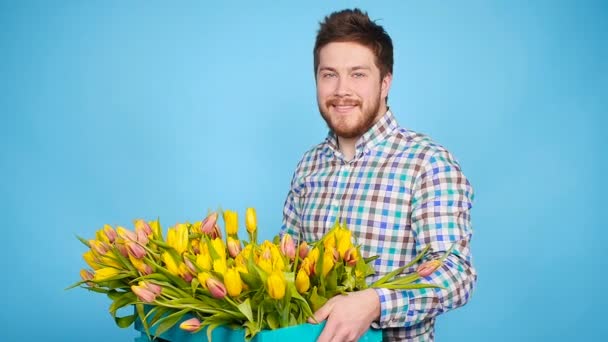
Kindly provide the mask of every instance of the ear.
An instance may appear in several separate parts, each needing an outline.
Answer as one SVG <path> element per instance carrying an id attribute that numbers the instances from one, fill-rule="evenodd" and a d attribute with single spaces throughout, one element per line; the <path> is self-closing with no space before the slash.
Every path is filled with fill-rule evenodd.
<path id="1" fill-rule="evenodd" d="M 381 97 L 384 101 L 388 95 L 392 81 L 392 75 L 391 73 L 387 73 L 387 75 L 385 75 L 381 82 Z"/>

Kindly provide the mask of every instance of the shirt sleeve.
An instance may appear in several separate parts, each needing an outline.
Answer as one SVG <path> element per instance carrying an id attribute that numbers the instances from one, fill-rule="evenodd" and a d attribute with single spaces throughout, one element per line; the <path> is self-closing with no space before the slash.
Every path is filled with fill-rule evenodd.
<path id="1" fill-rule="evenodd" d="M 300 196 L 298 196 L 298 187 L 297 183 L 298 177 L 299 163 L 291 181 L 290 189 L 287 195 L 284 206 L 283 211 L 282 227 L 281 228 L 280 235 L 287 233 L 296 239 L 299 239 L 299 234 L 301 230 L 300 201 Z"/>
<path id="2" fill-rule="evenodd" d="M 432 274 L 416 282 L 434 284 L 444 287 L 410 290 L 375 289 L 380 299 L 381 313 L 379 321 L 373 325 L 377 328 L 386 328 L 410 326 L 466 304 L 475 286 L 477 275 L 472 263 L 470 244 L 472 233 L 470 213 L 474 196 L 472 187 L 461 171 L 459 166 L 447 151 L 434 153 L 429 159 L 416 182 L 413 191 L 411 220 L 413 232 L 416 238 L 416 250 L 420 251 L 430 244 L 429 254 L 421 262 L 440 258 L 455 244 L 454 248 L 443 264 Z"/>

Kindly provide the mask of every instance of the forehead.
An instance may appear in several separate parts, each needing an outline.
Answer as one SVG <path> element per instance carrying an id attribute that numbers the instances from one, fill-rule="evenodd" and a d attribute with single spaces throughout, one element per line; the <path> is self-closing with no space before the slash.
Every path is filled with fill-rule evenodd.
<path id="1" fill-rule="evenodd" d="M 347 68 L 357 66 L 362 66 L 371 68 L 375 68 L 375 57 L 371 49 L 358 43 L 350 42 L 331 42 L 319 50 L 319 67 L 342 68 Z"/>

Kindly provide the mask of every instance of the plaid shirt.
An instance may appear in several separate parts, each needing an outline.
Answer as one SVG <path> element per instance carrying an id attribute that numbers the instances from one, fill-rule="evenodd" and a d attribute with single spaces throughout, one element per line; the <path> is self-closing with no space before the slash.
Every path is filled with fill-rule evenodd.
<path id="1" fill-rule="evenodd" d="M 469 213 L 472 206 L 473 190 L 456 161 L 446 149 L 430 140 L 427 136 L 400 127 L 389 110 L 375 125 L 358 140 L 354 159 L 346 161 L 338 148 L 336 136 L 331 131 L 326 140 L 307 152 L 297 166 L 285 204 L 282 231 L 309 241 L 318 240 L 338 220 L 346 223 L 361 245 L 362 255 L 366 257 L 379 255 L 374 264 L 376 275 L 370 278 L 370 282 L 412 260 L 421 250 L 430 245 L 426 260 L 439 258 L 456 242 L 456 246 L 441 268 L 419 281 L 441 285 L 446 289 L 391 290 L 376 289 L 380 299 L 381 313 L 379 321 L 372 323 L 373 327 L 383 329 L 384 340 L 434 341 L 434 322 L 437 315 L 465 304 L 471 295 L 477 276 L 473 267 L 469 245 L 472 233 Z M 418 265 L 414 265 L 408 272 L 414 271 Z"/>

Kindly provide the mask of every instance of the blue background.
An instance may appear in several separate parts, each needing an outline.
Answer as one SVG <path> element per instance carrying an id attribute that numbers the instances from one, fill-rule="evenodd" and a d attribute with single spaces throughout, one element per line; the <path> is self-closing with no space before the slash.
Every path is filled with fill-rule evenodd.
<path id="1" fill-rule="evenodd" d="M 312 66 L 312 49 L 318 22 L 331 11 L 359 5 L 388 30 L 395 44 L 395 66 L 390 105 L 402 125 L 428 134 L 455 154 L 476 189 L 473 250 L 480 281 L 470 304 L 437 319 L 437 341 L 539 341 L 595 340 L 608 334 L 603 318 L 607 304 L 602 274 L 606 266 L 607 227 L 601 213 L 606 192 L 606 117 L 608 86 L 608 5 L 601 1 L 405 1 L 361 2 L 355 1 L 280 3 L 272 1 L 210 3 L 155 1 L 1 1 L 0 8 L 0 209 L 4 236 L 0 254 L 2 340 L 105 341 L 133 341 L 134 331 L 117 329 L 107 311 L 109 299 L 78 289 L 64 292 L 64 288 L 78 280 L 84 248 L 73 235 L 89 237 L 105 223 L 130 226 L 133 218 L 160 219 L 166 227 L 178 222 L 198 220 L 219 206 L 244 212 L 247 206 L 257 207 L 262 237 L 269 238 L 280 228 L 282 207 L 294 167 L 304 151 L 324 138 L 327 130 L 317 111 Z"/>

